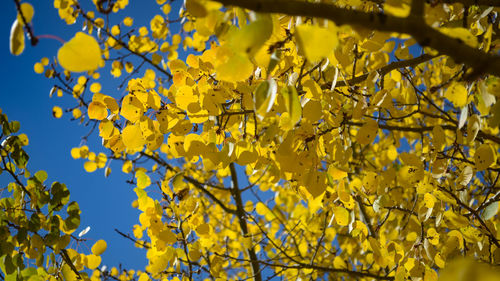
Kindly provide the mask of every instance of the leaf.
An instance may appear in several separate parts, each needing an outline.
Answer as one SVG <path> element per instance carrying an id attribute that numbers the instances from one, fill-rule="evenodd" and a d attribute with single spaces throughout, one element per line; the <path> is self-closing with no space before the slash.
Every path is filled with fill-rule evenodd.
<path id="1" fill-rule="evenodd" d="M 236 52 L 227 46 L 222 46 L 217 49 L 216 54 L 216 58 L 217 58 L 215 67 L 217 74 L 217 79 L 229 82 L 234 82 L 241 81 L 248 78 L 253 72 L 254 66 L 251 62 L 246 54 Z"/>
<path id="2" fill-rule="evenodd" d="M 474 174 L 473 170 L 471 166 L 466 166 L 462 171 L 457 179 L 457 183 L 461 185 L 462 186 L 466 186 L 471 180 Z"/>
<path id="3" fill-rule="evenodd" d="M 469 118 L 467 128 L 467 143 L 472 143 L 475 139 L 478 133 L 481 128 L 481 120 L 479 116 L 480 115 L 474 114 Z"/>
<path id="4" fill-rule="evenodd" d="M 378 129 L 378 125 L 375 120 L 369 119 L 359 130 L 356 136 L 356 142 L 362 145 L 367 145 L 373 143 L 377 134 Z"/>
<path id="5" fill-rule="evenodd" d="M 464 107 L 467 103 L 467 96 L 468 94 L 466 88 L 462 84 L 457 82 L 453 82 L 448 88 L 445 93 L 444 96 L 446 98 L 451 102 L 452 102 L 454 106 L 460 108 Z"/>
<path id="6" fill-rule="evenodd" d="M 321 27 L 314 25 L 306 25 L 302 25 L 296 26 L 296 37 L 297 43 L 301 53 L 311 62 L 316 62 L 322 59 L 330 54 L 335 49 L 338 44 L 338 40 L 336 32 L 335 33 L 336 28 L 333 28 L 333 30 Z M 334 24 L 329 22 L 328 24 Z"/>
<path id="7" fill-rule="evenodd" d="M 9 49 L 11 53 L 11 54 L 16 55 L 16 56 L 21 54 L 24 50 L 25 46 L 25 41 L 24 32 L 22 26 L 17 19 L 13 22 L 13 23 L 11 28 L 9 42 Z"/>
<path id="8" fill-rule="evenodd" d="M 494 161 L 494 157 L 495 153 L 489 144 L 482 144 L 476 151 L 474 155 L 475 164 L 475 168 L 479 171 L 481 171 L 487 169 Z"/>
<path id="9" fill-rule="evenodd" d="M 482 216 L 484 220 L 488 220 L 494 217 L 498 211 L 499 205 L 499 201 L 495 201 L 487 206 L 484 210 L 482 214 Z"/>
<path id="10" fill-rule="evenodd" d="M 90 269 L 93 270 L 97 268 L 100 265 L 101 261 L 101 257 L 96 255 L 89 255 L 85 257 L 86 262 L 86 266 Z"/>
<path id="11" fill-rule="evenodd" d="M 92 246 L 91 251 L 94 255 L 99 256 L 107 249 L 107 244 L 105 240 L 99 240 Z"/>
<path id="12" fill-rule="evenodd" d="M 57 58 L 62 67 L 71 72 L 82 72 L 96 70 L 103 63 L 102 59 L 101 50 L 96 40 L 91 36 L 82 32 L 77 32 L 73 38 L 62 46 L 58 51 Z"/>
<path id="13" fill-rule="evenodd" d="M 121 115 L 131 122 L 134 123 L 139 120 L 139 119 L 143 114 L 145 110 L 144 106 L 141 102 L 136 96 L 129 94 L 124 97 L 122 102 L 122 106 L 120 112 Z"/>
<path id="14" fill-rule="evenodd" d="M 145 143 L 145 141 L 142 136 L 142 132 L 140 126 L 138 125 L 126 125 L 128 126 L 124 128 L 122 132 L 122 139 L 125 146 L 129 149 L 137 149 L 142 147 Z"/>
<path id="15" fill-rule="evenodd" d="M 261 119 L 264 117 L 266 113 L 270 111 L 275 101 L 277 93 L 277 84 L 274 79 L 270 79 L 265 81 L 258 85 L 258 86 L 254 93 L 254 100 L 255 110 Z"/>
<path id="16" fill-rule="evenodd" d="M 326 182 L 325 184 L 326 177 L 325 173 L 321 172 L 318 171 L 314 169 L 310 169 L 309 171 L 304 174 L 304 184 L 307 190 L 312 196 L 314 198 L 318 197 L 319 196 L 325 192 L 326 188 Z"/>
<path id="17" fill-rule="evenodd" d="M 335 215 L 335 220 L 339 226 L 347 226 L 349 223 L 349 214 L 348 210 L 340 206 L 335 206 L 333 209 L 333 211 Z"/>
<path id="18" fill-rule="evenodd" d="M 443 27 L 438 30 L 442 33 L 453 38 L 456 38 L 462 41 L 466 44 L 474 48 L 478 48 L 478 39 L 472 34 L 470 30 L 462 27 Z"/>
<path id="19" fill-rule="evenodd" d="M 292 126 L 298 123 L 300 120 L 302 116 L 302 109 L 298 95 L 295 87 L 293 86 L 289 86 L 282 88 L 281 92 L 283 96 L 285 102 L 285 106 L 287 111 L 289 114 L 292 125 Z"/>
<path id="20" fill-rule="evenodd" d="M 20 4 L 20 9 L 25 20 L 27 24 L 31 23 L 32 19 L 34 15 L 34 10 L 33 6 L 29 3 L 25 3 L 27 2 Z M 21 14 L 18 13 L 17 18 L 18 22 L 22 25 L 24 26 L 24 23 L 22 19 Z"/>
<path id="21" fill-rule="evenodd" d="M 98 101 L 94 101 L 90 103 L 88 107 L 88 111 L 89 119 L 103 120 L 104 119 L 107 117 L 108 113 L 106 108 L 105 105 Z"/>
<path id="22" fill-rule="evenodd" d="M 62 109 L 58 106 L 54 106 L 52 110 L 52 113 L 53 117 L 57 118 L 61 118 L 63 113 Z"/>
<path id="23" fill-rule="evenodd" d="M 137 187 L 143 189 L 147 187 L 151 184 L 151 180 L 149 176 L 145 173 L 143 169 L 141 169 L 136 172 L 135 177 L 137 180 Z"/>
<path id="24" fill-rule="evenodd" d="M 237 29 L 226 36 L 228 36 L 227 40 L 230 47 L 238 53 L 244 53 L 252 57 L 257 53 L 257 51 L 263 47 L 265 42 L 269 39 L 272 33 L 273 29 L 271 15 L 267 14 L 256 15 L 258 19 L 244 26 L 240 29 Z"/>

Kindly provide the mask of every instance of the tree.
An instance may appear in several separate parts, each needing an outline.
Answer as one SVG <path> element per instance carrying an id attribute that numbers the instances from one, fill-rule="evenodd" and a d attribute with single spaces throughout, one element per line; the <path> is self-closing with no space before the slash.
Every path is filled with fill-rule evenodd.
<path id="1" fill-rule="evenodd" d="M 160 10 L 151 12 L 150 26 L 135 27 L 131 17 L 111 22 L 109 15 L 126 9 L 128 0 L 96 0 L 91 8 L 84 9 L 78 0 L 55 0 L 53 4 L 66 24 L 82 24 L 86 27 L 58 50 L 55 60 L 42 59 L 33 69 L 55 82 L 52 91 L 65 94 L 75 102 L 70 118 L 99 137 L 109 154 L 95 154 L 88 146 L 74 147 L 71 157 L 84 160 L 85 171 L 104 169 L 110 174 L 109 161 L 122 161 L 122 172 L 130 174 L 138 198 L 132 204 L 142 212 L 132 234 L 120 233 L 144 249 L 150 264 L 141 271 L 97 270 L 106 242 L 97 242 L 90 255 L 66 248 L 78 223 L 79 211 L 76 203 L 69 203 L 69 192 L 63 184 L 43 185 L 44 173 L 27 173 L 23 135 L 13 136 L 19 126 L 3 117 L 2 169 L 15 179 L 1 203 L 2 254 L 5 279 L 39 278 L 141 280 L 157 279 L 208 280 L 248 279 L 397 280 L 455 280 L 460 272 L 484 278 L 499 278 L 494 268 L 500 264 L 499 176 L 500 120 L 500 73 L 499 2 L 494 0 L 368 1 L 351 0 L 310 2 L 275 0 L 185 0 L 177 14 L 178 3 L 157 0 Z M 15 0 L 19 16 L 12 26 L 11 50 L 16 56 L 23 52 L 26 33 L 34 46 L 39 39 L 30 24 L 33 13 L 32 5 Z M 101 83 L 114 83 L 127 91 L 103 94 Z M 34 258 L 39 269 L 25 269 L 23 264 Z M 53 115 L 60 119 L 64 110 L 54 106 Z M 57 213 L 67 204 L 67 219 Z M 20 178 L 22 172 L 29 178 L 25 184 Z M 50 256 L 34 250 L 49 249 Z M 45 218 L 44 223 L 37 223 L 37 216 Z"/>

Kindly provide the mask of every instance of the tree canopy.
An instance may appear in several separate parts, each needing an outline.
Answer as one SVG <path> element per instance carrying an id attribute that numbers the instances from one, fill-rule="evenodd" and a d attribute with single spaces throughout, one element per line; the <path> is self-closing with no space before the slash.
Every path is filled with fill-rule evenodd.
<path id="1" fill-rule="evenodd" d="M 141 211 L 136 224 L 120 234 L 143 250 L 149 264 L 144 268 L 101 268 L 101 256 L 108 244 L 100 239 L 87 251 L 73 249 L 70 242 L 83 240 L 76 232 L 80 222 L 79 203 L 70 200 L 70 188 L 62 183 L 46 183 L 47 173 L 28 170 L 27 135 L 18 132 L 21 124 L 1 114 L 0 172 L 7 173 L 13 181 L 3 187 L 0 202 L 0 266 L 3 280 L 274 280 L 463 280 L 474 275 L 480 280 L 499 280 L 500 255 L 500 182 L 500 162 L 497 158 L 500 147 L 500 3 L 496 0 L 323 0 L 319 1 L 277 0 L 156 0 L 158 8 L 144 15 L 150 26 L 137 26 L 127 12 L 128 0 L 53 0 L 63 24 L 82 25 L 84 29 L 33 66 L 35 71 L 54 82 L 50 93 L 72 101 L 73 107 L 53 106 L 53 117 L 67 119 L 71 125 L 88 127 L 88 138 L 101 139 L 105 154 L 96 147 L 75 145 L 70 154 L 90 173 L 103 169 L 105 176 L 117 172 L 129 174 L 137 199 L 131 205 Z M 14 0 L 18 14 L 11 28 L 10 47 L 12 55 L 21 55 L 26 47 L 57 35 L 39 36 L 31 22 L 35 11 L 31 4 Z M 111 171 L 110 162 L 120 162 L 121 171 Z"/>

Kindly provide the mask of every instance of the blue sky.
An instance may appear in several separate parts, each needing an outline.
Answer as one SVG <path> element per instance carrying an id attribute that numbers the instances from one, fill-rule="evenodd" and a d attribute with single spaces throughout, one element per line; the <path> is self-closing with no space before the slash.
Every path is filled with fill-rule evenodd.
<path id="1" fill-rule="evenodd" d="M 103 255 L 103 263 L 109 267 L 123 264 L 125 268 L 143 269 L 146 263 L 145 251 L 135 248 L 132 243 L 118 235 L 114 230 L 116 228 L 125 233 L 131 233 L 132 225 L 138 223 L 138 210 L 131 208 L 131 203 L 136 197 L 132 186 L 124 182 L 131 177 L 122 173 L 120 162 L 110 166 L 113 171 L 109 177 L 105 179 L 102 168 L 93 173 L 86 173 L 83 168 L 83 161 L 72 159 L 70 155 L 71 148 L 79 146 L 82 138 L 90 129 L 70 121 L 70 112 L 59 119 L 52 118 L 52 106 L 57 105 L 63 108 L 74 105 L 72 98 L 68 97 L 59 98 L 55 97 L 49 98 L 49 91 L 53 85 L 52 81 L 34 72 L 33 65 L 43 57 L 54 58 L 61 44 L 57 40 L 41 39 L 37 46 L 33 47 L 28 44 L 23 54 L 16 57 L 9 53 L 9 37 L 11 25 L 16 16 L 14 1 L 0 1 L 0 38 L 2 38 L 0 46 L 0 79 L 2 86 L 0 90 L 0 107 L 10 120 L 17 120 L 21 122 L 21 131 L 29 136 L 30 144 L 26 149 L 30 157 L 28 168 L 31 172 L 46 170 L 49 176 L 49 182 L 58 181 L 66 184 L 71 191 L 71 199 L 78 202 L 82 211 L 81 224 L 76 233 L 88 226 L 92 229 L 83 237 L 90 240 L 78 247 L 87 254 L 94 242 L 104 238 L 108 243 L 108 249 Z M 33 24 L 36 35 L 49 34 L 58 36 L 67 41 L 82 27 L 81 21 L 68 27 L 59 17 L 57 11 L 53 6 L 53 1 L 29 1 L 35 8 Z M 149 25 L 152 8 L 161 13 L 155 0 L 148 1 L 132 1 L 126 10 L 112 16 L 114 22 L 128 16 L 133 16 L 135 24 Z M 86 142 L 92 151 L 100 151 L 100 138 L 95 134 Z M 10 180 L 5 174 L 0 176 L 0 185 L 5 186 Z M 113 96 L 117 97 L 121 94 L 109 87 L 103 87 Z M 80 1 L 88 6 L 91 1 Z M 104 85 L 107 81 L 100 81 Z"/>

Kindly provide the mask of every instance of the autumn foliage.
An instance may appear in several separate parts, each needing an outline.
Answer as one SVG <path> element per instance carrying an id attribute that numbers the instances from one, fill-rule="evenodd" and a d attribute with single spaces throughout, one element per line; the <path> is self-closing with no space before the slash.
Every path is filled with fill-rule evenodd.
<path id="1" fill-rule="evenodd" d="M 127 10 L 128 0 L 95 0 L 92 9 L 85 10 L 77 0 L 54 0 L 54 5 L 65 24 L 83 24 L 86 28 L 54 52 L 34 65 L 34 71 L 55 82 L 51 93 L 75 101 L 70 111 L 54 106 L 53 117 L 70 119 L 75 126 L 88 126 L 93 138 L 100 138 L 108 153 L 94 153 L 98 149 L 84 145 L 71 149 L 71 156 L 80 161 L 87 172 L 103 171 L 110 174 L 109 161 L 121 161 L 123 173 L 134 175 L 132 183 L 137 199 L 131 204 L 142 212 L 128 233 L 120 233 L 143 249 L 150 264 L 141 269 L 98 269 L 107 244 L 100 239 L 89 252 L 78 252 L 67 245 L 78 238 L 80 211 L 64 183 L 45 183 L 45 172 L 30 173 L 26 168 L 28 137 L 18 133 L 19 124 L 2 115 L 1 169 L 13 178 L 0 199 L 0 262 L 5 280 L 89 280 L 293 280 L 467 280 L 470 275 L 482 280 L 498 280 L 500 260 L 500 218 L 498 212 L 500 197 L 499 127 L 500 123 L 500 2 L 493 0 L 386 0 L 291 1 L 277 0 L 187 0 L 183 2 L 158 0 L 158 9 L 147 14 L 150 26 L 136 26 L 131 16 L 108 22 L 106 15 Z M 19 15 L 12 26 L 11 53 L 20 55 L 27 44 L 36 45 L 38 38 L 29 24 L 34 13 L 32 5 L 15 1 Z M 127 91 L 103 92 L 105 83 L 115 83 Z"/>

